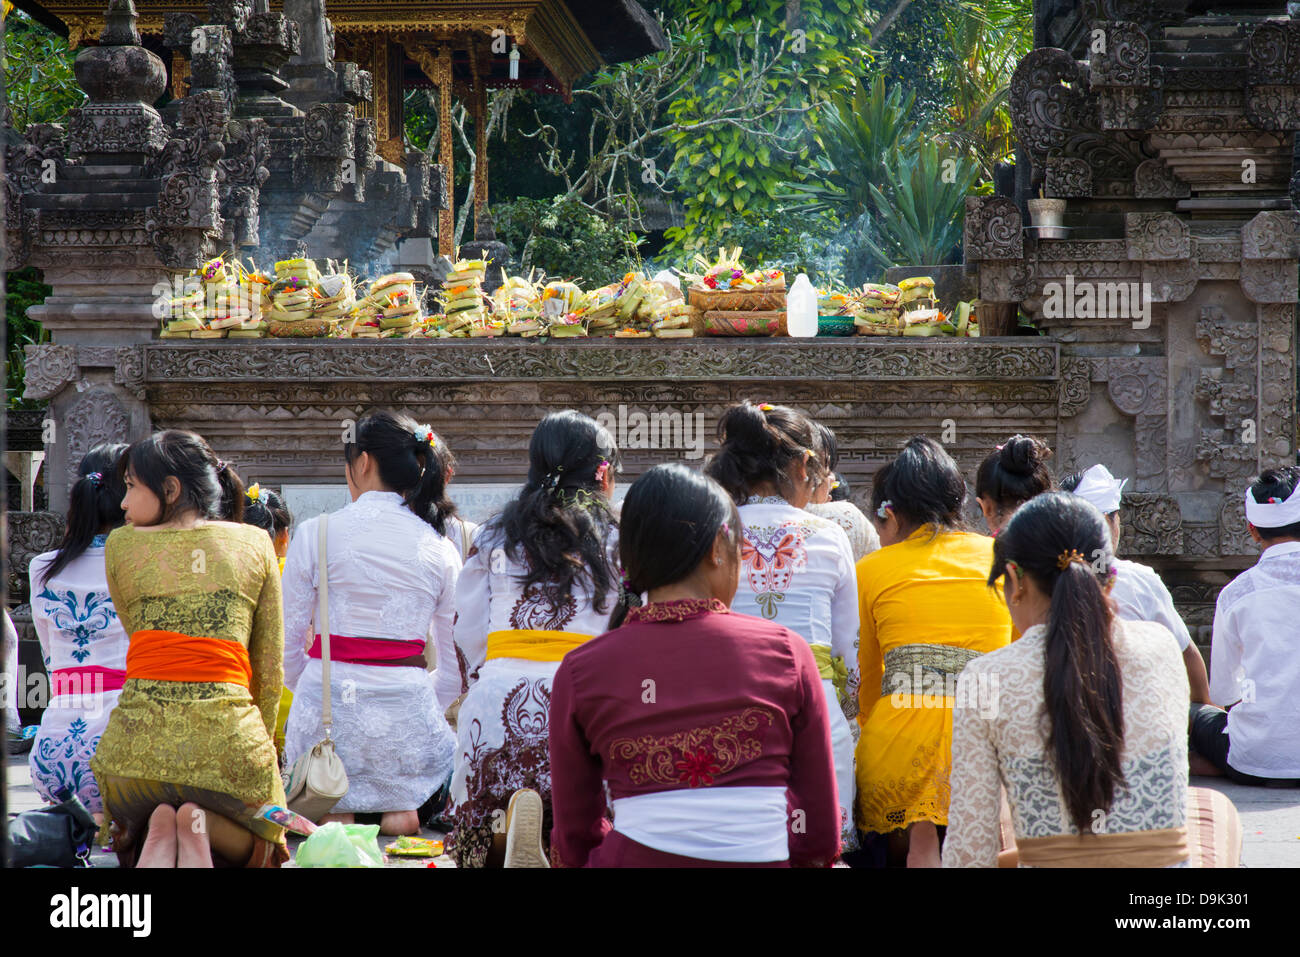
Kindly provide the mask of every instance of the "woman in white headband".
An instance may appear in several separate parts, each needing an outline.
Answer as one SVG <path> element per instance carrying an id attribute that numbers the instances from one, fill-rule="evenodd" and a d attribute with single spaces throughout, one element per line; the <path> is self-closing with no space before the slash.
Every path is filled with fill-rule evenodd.
<path id="1" fill-rule="evenodd" d="M 1120 619 L 1157 622 L 1167 627 L 1178 641 L 1188 675 L 1192 703 L 1206 703 L 1210 701 L 1209 683 L 1203 658 L 1175 607 L 1170 593 L 1157 573 L 1149 567 L 1129 560 L 1116 558 L 1117 575 L 1111 594 Z M 1121 493 L 1128 479 L 1116 480 L 1104 465 L 1098 464 L 1082 472 L 1065 476 L 1060 483 L 1062 488 L 1090 502 L 1102 512 L 1109 526 L 1112 547 L 1117 549 L 1121 534 L 1120 517 Z"/>

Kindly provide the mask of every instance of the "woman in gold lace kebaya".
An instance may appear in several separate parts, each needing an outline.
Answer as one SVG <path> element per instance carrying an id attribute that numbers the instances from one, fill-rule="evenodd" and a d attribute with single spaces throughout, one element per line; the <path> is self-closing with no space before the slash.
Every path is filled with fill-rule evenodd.
<path id="1" fill-rule="evenodd" d="M 111 533 L 105 549 L 109 591 L 129 639 L 125 684 L 91 765 L 103 796 L 108 832 L 124 866 L 154 867 L 277 866 L 289 857 L 282 828 L 258 816 L 263 806 L 286 804 L 272 739 L 282 680 L 283 635 L 280 580 L 272 542 L 261 529 L 240 523 L 245 493 L 239 477 L 194 433 L 169 429 L 133 444 L 122 461 L 127 494 L 122 503 L 129 525 Z"/>

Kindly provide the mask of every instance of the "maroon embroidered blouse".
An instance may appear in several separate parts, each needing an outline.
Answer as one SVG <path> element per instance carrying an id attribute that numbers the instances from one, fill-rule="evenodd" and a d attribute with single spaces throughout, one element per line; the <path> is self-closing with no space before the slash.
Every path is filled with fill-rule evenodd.
<path id="1" fill-rule="evenodd" d="M 785 787 L 790 809 L 803 809 L 803 827 L 788 837 L 791 865 L 828 865 L 838 854 L 840 825 L 828 717 L 818 669 L 807 642 L 779 624 L 730 611 L 718 601 L 683 600 L 630 609 L 625 624 L 567 653 L 554 678 L 550 711 L 550 746 L 554 827 L 551 843 L 557 860 L 566 866 L 583 866 L 610 830 L 602 781 L 608 781 L 610 800 L 694 787 Z"/>

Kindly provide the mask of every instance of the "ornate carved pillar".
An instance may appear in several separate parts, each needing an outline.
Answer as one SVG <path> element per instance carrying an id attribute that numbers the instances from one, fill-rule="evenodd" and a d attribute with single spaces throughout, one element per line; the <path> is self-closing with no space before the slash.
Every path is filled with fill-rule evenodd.
<path id="1" fill-rule="evenodd" d="M 440 150 L 439 159 L 444 179 L 443 190 L 447 201 L 439 213 L 438 236 L 439 253 L 455 259 L 454 236 L 454 164 L 452 118 L 452 63 L 450 47 L 439 46 L 433 79 L 439 92 L 439 110 Z"/>
<path id="2" fill-rule="evenodd" d="M 480 72 L 474 47 L 471 45 L 470 59 L 472 74 L 472 93 L 473 115 L 475 130 L 475 149 L 476 153 L 474 191 L 474 211 L 477 237 L 478 231 L 477 227 L 482 223 L 488 206 L 489 186 L 489 166 L 487 152 L 487 91 Z"/>

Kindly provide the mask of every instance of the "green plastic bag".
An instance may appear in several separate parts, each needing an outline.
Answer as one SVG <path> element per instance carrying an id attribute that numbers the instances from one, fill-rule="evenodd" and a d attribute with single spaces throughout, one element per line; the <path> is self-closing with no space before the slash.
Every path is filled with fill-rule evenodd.
<path id="1" fill-rule="evenodd" d="M 376 825 L 342 824 L 338 822 L 331 822 L 323 825 L 305 840 L 298 850 L 294 861 L 300 868 L 336 868 L 383 867 L 383 860 L 377 841 L 380 828 Z"/>

